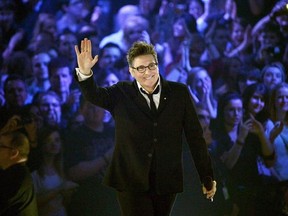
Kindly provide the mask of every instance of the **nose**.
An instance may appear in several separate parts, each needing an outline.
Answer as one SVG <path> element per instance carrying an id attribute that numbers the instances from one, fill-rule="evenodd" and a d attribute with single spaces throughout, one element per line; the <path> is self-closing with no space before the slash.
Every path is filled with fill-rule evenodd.
<path id="1" fill-rule="evenodd" d="M 241 111 L 237 110 L 234 110 L 234 115 L 236 116 L 240 115 Z"/>

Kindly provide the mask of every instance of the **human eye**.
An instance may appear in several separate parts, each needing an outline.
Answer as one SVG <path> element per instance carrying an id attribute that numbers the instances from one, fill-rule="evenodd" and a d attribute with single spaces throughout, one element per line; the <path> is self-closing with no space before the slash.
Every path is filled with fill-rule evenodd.
<path id="1" fill-rule="evenodd" d="M 157 64 L 155 63 L 150 63 L 148 66 L 149 69 L 151 70 L 156 69 Z"/>
<path id="2" fill-rule="evenodd" d="M 138 72 L 142 72 L 146 70 L 144 69 L 147 68 L 143 65 L 141 65 L 136 68 Z"/>

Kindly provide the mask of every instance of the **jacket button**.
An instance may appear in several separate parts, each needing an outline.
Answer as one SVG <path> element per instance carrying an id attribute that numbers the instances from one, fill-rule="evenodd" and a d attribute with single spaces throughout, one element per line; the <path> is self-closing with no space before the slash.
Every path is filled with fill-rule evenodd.
<path id="1" fill-rule="evenodd" d="M 154 122 L 153 126 L 154 125 L 155 128 L 157 126 L 157 122 Z"/>
<path id="2" fill-rule="evenodd" d="M 157 138 L 154 138 L 153 141 L 156 142 L 158 141 Z"/>
<path id="3" fill-rule="evenodd" d="M 152 157 L 152 153 L 149 153 L 148 156 L 150 159 Z"/>

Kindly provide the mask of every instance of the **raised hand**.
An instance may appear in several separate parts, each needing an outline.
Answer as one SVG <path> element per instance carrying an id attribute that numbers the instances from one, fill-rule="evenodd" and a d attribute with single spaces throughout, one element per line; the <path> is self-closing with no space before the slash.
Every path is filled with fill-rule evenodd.
<path id="1" fill-rule="evenodd" d="M 275 124 L 275 125 L 273 129 L 272 129 L 270 133 L 269 138 L 272 144 L 276 138 L 282 131 L 284 127 L 284 123 L 281 121 L 276 123 Z"/>
<path id="2" fill-rule="evenodd" d="M 75 50 L 77 57 L 77 61 L 80 72 L 84 75 L 90 75 L 91 73 L 91 68 L 97 63 L 98 59 L 98 55 L 96 55 L 93 59 L 92 56 L 92 47 L 91 42 L 89 39 L 85 38 L 84 40 L 81 40 L 81 53 L 77 45 L 75 45 Z"/>

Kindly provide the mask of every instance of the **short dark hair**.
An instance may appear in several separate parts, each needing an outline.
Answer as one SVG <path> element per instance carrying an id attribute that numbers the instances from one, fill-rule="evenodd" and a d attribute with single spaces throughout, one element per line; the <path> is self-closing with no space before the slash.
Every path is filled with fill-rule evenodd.
<path id="1" fill-rule="evenodd" d="M 122 51 L 120 47 L 118 47 L 120 46 L 112 42 L 110 42 L 106 44 L 99 50 L 99 57 L 100 59 L 103 55 L 105 49 L 110 48 L 115 48 L 119 50 L 122 56 Z"/>
<path id="2" fill-rule="evenodd" d="M 132 47 L 129 49 L 126 58 L 127 56 L 127 61 L 130 67 L 132 64 L 135 58 L 142 55 L 147 55 L 151 54 L 154 58 L 157 63 L 158 63 L 157 54 L 153 45 L 148 43 L 144 41 L 138 41 L 134 43 L 133 43 Z"/>
<path id="3" fill-rule="evenodd" d="M 7 92 L 7 86 L 10 81 L 20 81 L 24 83 L 24 84 L 26 88 L 26 84 L 25 81 L 23 77 L 17 74 L 11 74 L 13 75 L 9 75 L 5 80 L 4 85 L 4 89 L 3 87 L 4 92 Z"/>
<path id="4" fill-rule="evenodd" d="M 70 69 L 70 63 L 68 59 L 64 57 L 59 57 L 55 58 L 52 58 L 52 59 L 48 65 L 49 75 L 50 78 L 51 76 L 56 70 L 60 68 L 67 67 Z M 70 73 L 72 72 L 69 69 Z"/>

